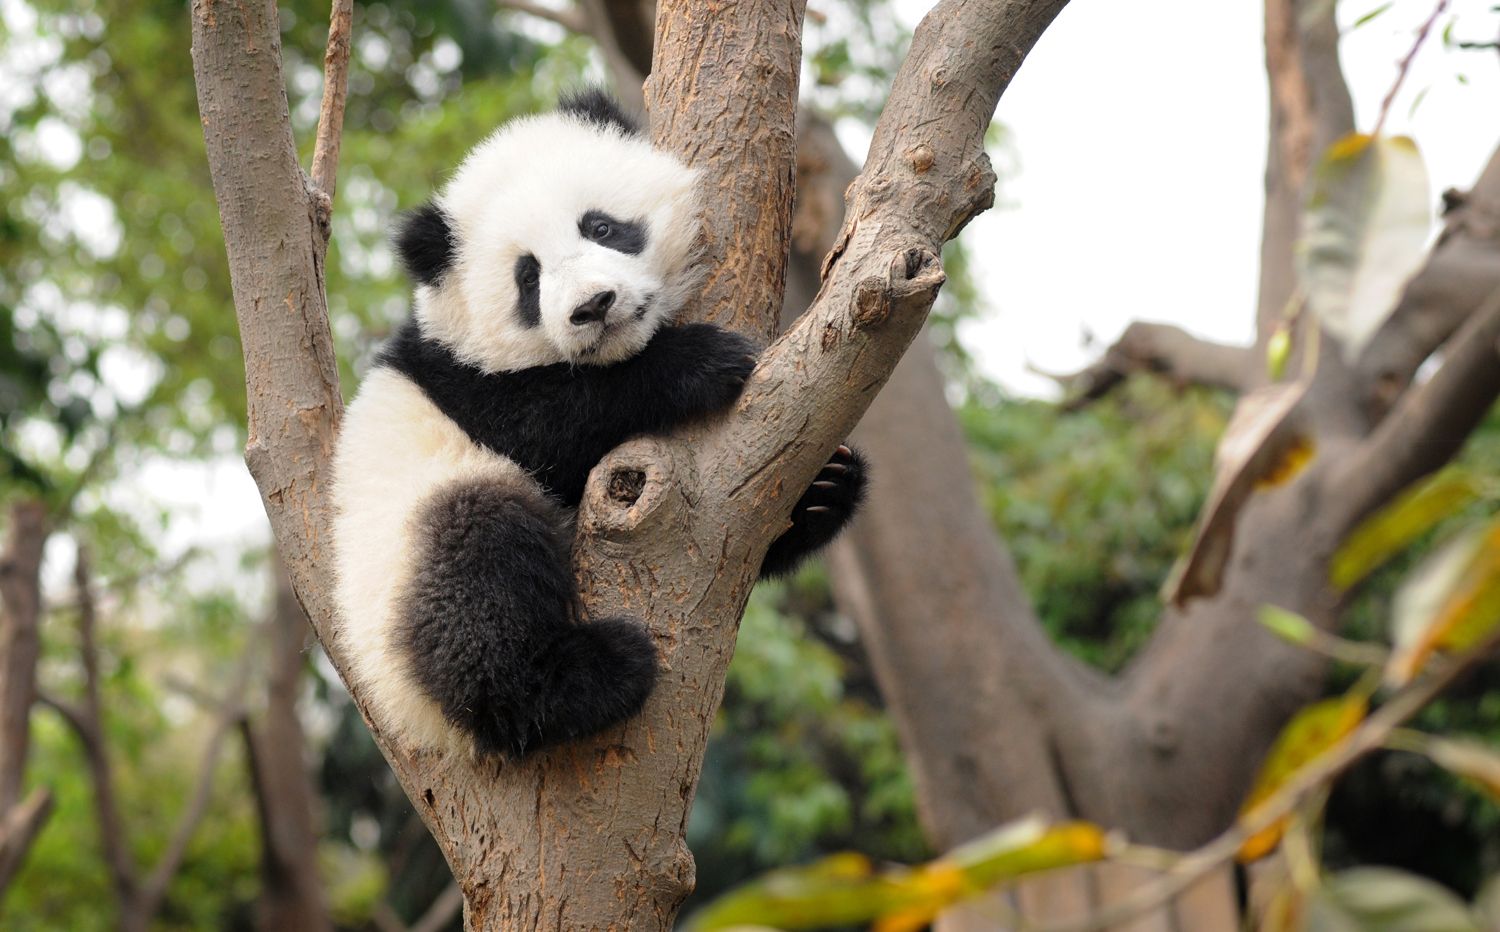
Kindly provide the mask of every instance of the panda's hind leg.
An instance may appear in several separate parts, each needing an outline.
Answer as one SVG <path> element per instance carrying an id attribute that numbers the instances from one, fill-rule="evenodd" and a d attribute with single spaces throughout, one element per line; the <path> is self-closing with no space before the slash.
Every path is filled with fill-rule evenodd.
<path id="1" fill-rule="evenodd" d="M 400 650 L 412 676 L 452 724 L 472 737 L 478 751 L 518 757 L 540 748 L 600 731 L 638 712 L 656 679 L 656 652 L 648 632 L 639 622 L 616 618 L 581 624 L 569 557 L 571 525 L 566 511 L 534 485 L 465 479 L 440 487 L 424 504 L 415 529 L 420 538 L 415 573 L 400 603 Z"/>

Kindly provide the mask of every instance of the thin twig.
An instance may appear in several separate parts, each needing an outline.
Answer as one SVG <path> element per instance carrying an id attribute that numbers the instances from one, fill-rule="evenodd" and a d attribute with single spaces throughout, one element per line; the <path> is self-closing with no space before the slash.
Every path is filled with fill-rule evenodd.
<path id="1" fill-rule="evenodd" d="M 353 0 L 333 0 L 329 34 L 325 58 L 324 85 L 313 158 L 311 179 L 315 187 L 327 197 L 330 211 L 336 188 L 337 171 L 347 90 L 347 78 L 351 41 Z"/>
<path id="2" fill-rule="evenodd" d="M 498 0 L 497 6 L 501 9 L 525 14 L 554 23 L 575 34 L 590 35 L 589 25 L 581 14 L 575 9 L 556 9 L 528 0 Z"/>
<path id="3" fill-rule="evenodd" d="M 1439 0 L 1433 11 L 1420 28 L 1412 46 L 1400 62 L 1395 80 L 1382 102 L 1378 118 L 1370 135 L 1379 136 L 1394 99 L 1406 79 L 1411 63 L 1428 36 L 1436 21 L 1449 5 L 1450 0 Z"/>

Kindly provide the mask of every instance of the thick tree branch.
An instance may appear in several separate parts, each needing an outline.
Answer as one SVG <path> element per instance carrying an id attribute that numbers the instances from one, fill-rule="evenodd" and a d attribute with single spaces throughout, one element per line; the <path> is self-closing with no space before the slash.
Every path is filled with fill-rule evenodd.
<path id="1" fill-rule="evenodd" d="M 645 89 L 653 142 L 705 172 L 704 222 L 706 245 L 703 261 L 707 274 L 696 317 L 769 340 L 776 333 L 785 281 L 794 182 L 796 105 L 801 54 L 801 29 L 805 0 L 781 4 L 742 4 L 712 7 L 692 0 L 662 0 L 658 5 L 653 70 Z M 719 74 L 733 70 L 739 80 L 727 83 Z"/>
<path id="2" fill-rule="evenodd" d="M 1444 363 L 1428 381 L 1409 390 L 1375 431 L 1354 451 L 1331 478 L 1331 486 L 1343 491 L 1337 502 L 1346 530 L 1418 479 L 1440 468 L 1455 455 L 1500 395 L 1500 287 L 1496 288 L 1444 347 Z"/>
<path id="3" fill-rule="evenodd" d="M 1129 325 L 1121 336 L 1095 363 L 1076 373 L 1059 379 L 1069 395 L 1065 408 L 1078 409 L 1103 397 L 1135 372 L 1147 372 L 1160 375 L 1179 385 L 1204 386 L 1240 393 L 1251 383 L 1251 368 L 1257 361 L 1250 348 L 1223 344 L 1196 337 L 1173 325 L 1137 321 Z"/>
<path id="4" fill-rule="evenodd" d="M 1422 269 L 1409 281 L 1395 310 L 1372 339 L 1359 360 L 1355 371 L 1368 415 L 1373 421 L 1383 417 L 1406 389 L 1422 363 L 1466 321 L 1500 284 L 1500 149 L 1496 151 L 1471 189 L 1465 195 L 1449 194 L 1443 230 Z"/>

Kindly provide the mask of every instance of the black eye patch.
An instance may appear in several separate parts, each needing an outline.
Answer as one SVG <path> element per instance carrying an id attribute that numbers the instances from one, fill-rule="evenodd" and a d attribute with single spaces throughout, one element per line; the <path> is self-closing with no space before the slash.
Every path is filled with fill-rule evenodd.
<path id="1" fill-rule="evenodd" d="M 579 222 L 579 233 L 587 240 L 628 255 L 639 255 L 647 245 L 647 232 L 644 224 L 640 222 L 619 220 L 602 211 L 590 210 L 583 215 Z"/>
<path id="2" fill-rule="evenodd" d="M 517 259 L 514 269 L 514 275 L 519 297 L 517 309 L 523 325 L 528 328 L 537 327 L 540 321 L 539 287 L 541 268 L 539 261 L 532 254 L 525 254 Z"/>

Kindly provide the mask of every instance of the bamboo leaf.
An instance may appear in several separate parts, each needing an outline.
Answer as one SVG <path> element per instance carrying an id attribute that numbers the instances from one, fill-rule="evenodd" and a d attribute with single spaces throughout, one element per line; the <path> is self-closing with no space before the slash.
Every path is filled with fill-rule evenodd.
<path id="1" fill-rule="evenodd" d="M 1302 709 L 1285 727 L 1273 745 L 1241 810 L 1241 822 L 1254 817 L 1256 809 L 1294 779 L 1302 769 L 1336 746 L 1354 730 L 1364 718 L 1368 708 L 1367 697 L 1362 694 L 1352 694 L 1319 702 Z M 1250 837 L 1241 847 L 1239 857 L 1242 862 L 1256 860 L 1273 850 L 1279 843 L 1290 817 L 1283 816 Z"/>
<path id="2" fill-rule="evenodd" d="M 1352 133 L 1330 146 L 1316 167 L 1304 216 L 1298 268 L 1309 305 L 1327 331 L 1341 343 L 1346 360 L 1353 361 L 1394 309 L 1402 287 L 1422 262 L 1431 222 L 1428 180 L 1423 160 L 1414 142 L 1409 137 L 1378 137 Z"/>
<path id="3" fill-rule="evenodd" d="M 1343 543 L 1331 561 L 1330 575 L 1333 585 L 1342 591 L 1349 589 L 1443 520 L 1467 506 L 1480 496 L 1480 484 L 1472 473 L 1458 467 L 1447 467 L 1415 486 L 1389 505 L 1360 524 Z"/>

